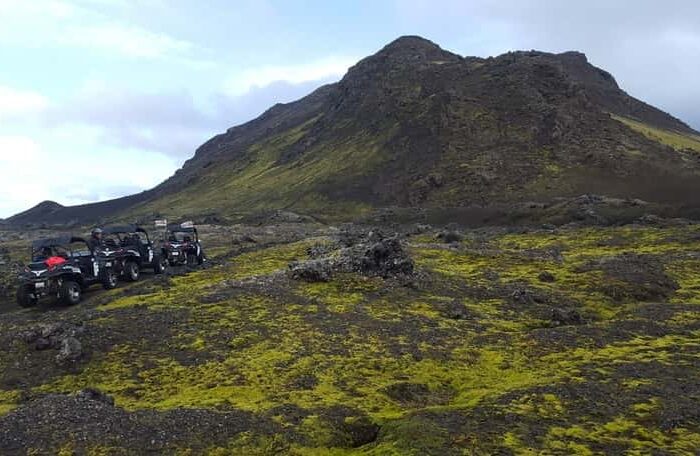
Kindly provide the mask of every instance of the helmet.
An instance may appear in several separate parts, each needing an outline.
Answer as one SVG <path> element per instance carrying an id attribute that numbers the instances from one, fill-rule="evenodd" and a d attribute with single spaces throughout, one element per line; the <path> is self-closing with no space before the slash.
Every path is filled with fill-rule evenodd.
<path id="1" fill-rule="evenodd" d="M 98 227 L 99 228 L 94 228 L 91 233 L 93 236 L 100 235 L 103 233 L 102 229 Z"/>

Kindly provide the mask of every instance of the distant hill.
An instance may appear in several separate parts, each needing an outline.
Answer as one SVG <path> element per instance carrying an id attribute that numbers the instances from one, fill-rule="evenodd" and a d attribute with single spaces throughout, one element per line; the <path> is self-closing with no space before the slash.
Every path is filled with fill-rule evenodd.
<path id="1" fill-rule="evenodd" d="M 697 206 L 700 201 L 700 134 L 678 119 L 626 94 L 609 73 L 590 64 L 583 53 L 514 52 L 491 58 L 460 57 L 421 37 L 402 37 L 353 66 L 340 82 L 322 87 L 296 102 L 276 105 L 255 120 L 228 130 L 204 143 L 176 174 L 152 190 L 130 197 L 75 207 L 39 206 L 9 219 L 10 224 L 41 223 L 48 217 L 57 222 L 92 222 L 107 218 L 146 218 L 163 215 L 189 217 L 232 216 L 279 209 L 346 219 L 384 207 L 433 208 L 484 206 L 532 201 L 546 202 L 591 193 L 617 198 L 636 198 L 662 204 Z"/>

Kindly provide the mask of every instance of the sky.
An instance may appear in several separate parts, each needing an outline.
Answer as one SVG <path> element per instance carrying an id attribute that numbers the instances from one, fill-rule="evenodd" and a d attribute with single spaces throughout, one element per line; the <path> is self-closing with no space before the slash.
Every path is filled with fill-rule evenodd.
<path id="1" fill-rule="evenodd" d="M 669 112 L 700 130 L 700 3 L 696 0 L 590 0 L 583 2 L 544 0 L 198 0 L 0 0 L 0 219 L 49 199 L 68 206 L 118 197 L 151 188 L 174 173 L 209 137 L 258 116 L 273 104 L 298 99 L 320 85 L 340 79 L 349 66 L 402 35 L 420 35 L 457 54 L 488 57 L 513 50 L 583 51 L 592 63 L 611 72 L 626 92 Z"/>

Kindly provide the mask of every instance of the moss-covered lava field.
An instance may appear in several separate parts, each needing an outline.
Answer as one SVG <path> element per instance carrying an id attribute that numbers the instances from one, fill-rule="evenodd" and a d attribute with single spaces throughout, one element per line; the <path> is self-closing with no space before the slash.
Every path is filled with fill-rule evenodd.
<path id="1" fill-rule="evenodd" d="M 655 454 L 696 455 L 700 449 L 700 224 L 663 222 L 623 226 L 443 231 L 424 226 L 381 228 L 303 224 L 253 227 L 211 227 L 204 229 L 211 260 L 205 268 L 153 277 L 108 292 L 95 291 L 79 306 L 16 310 L 5 305 L 0 322 L 0 454 L 179 454 L 273 454 L 464 455 Z M 413 268 L 397 273 L 339 266 L 344 257 L 395 236 Z M 290 274 L 289 264 L 296 260 L 326 269 L 320 276 Z M 81 351 L 68 359 L 60 356 L 66 337 L 80 342 Z"/>

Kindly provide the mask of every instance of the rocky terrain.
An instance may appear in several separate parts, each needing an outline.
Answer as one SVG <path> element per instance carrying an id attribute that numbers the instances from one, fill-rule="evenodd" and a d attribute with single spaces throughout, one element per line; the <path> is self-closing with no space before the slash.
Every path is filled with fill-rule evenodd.
<path id="1" fill-rule="evenodd" d="M 180 270 L 108 291 L 93 291 L 81 305 L 20 310 L 4 303 L 0 325 L 0 454 L 383 454 L 659 454 L 694 455 L 700 451 L 700 281 L 700 224 L 646 217 L 629 224 L 613 226 L 577 224 L 531 228 L 465 228 L 419 224 L 327 225 L 285 215 L 248 225 L 202 227 L 211 260 L 204 269 Z M 4 242 L 12 247 L 26 240 Z"/>

